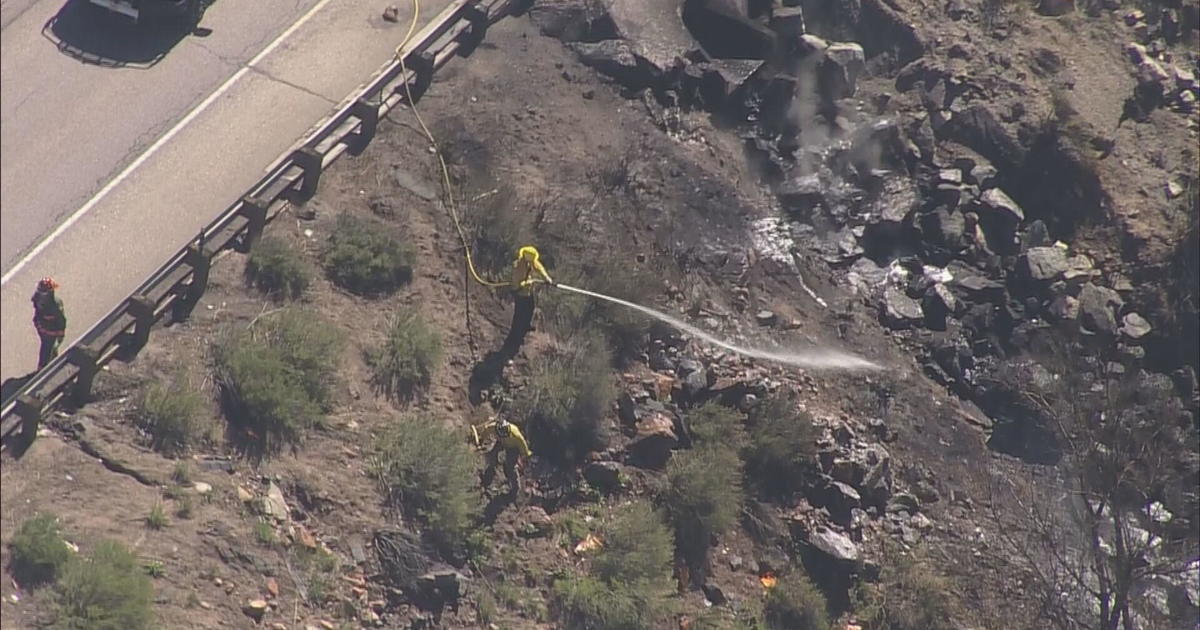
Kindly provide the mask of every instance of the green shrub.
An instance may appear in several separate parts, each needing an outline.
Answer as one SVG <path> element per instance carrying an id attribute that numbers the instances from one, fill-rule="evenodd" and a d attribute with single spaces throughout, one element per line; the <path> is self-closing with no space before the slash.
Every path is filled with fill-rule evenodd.
<path id="1" fill-rule="evenodd" d="M 516 402 L 518 413 L 527 419 L 527 435 L 534 451 L 562 462 L 579 462 L 591 451 L 602 449 L 608 441 L 602 420 L 615 399 L 615 388 L 610 375 L 610 356 L 601 340 L 591 337 L 549 360 L 536 365 L 530 377 L 528 386 L 521 391 Z"/>
<path id="2" fill-rule="evenodd" d="M 797 408 L 794 400 L 785 396 L 775 396 L 764 400 L 749 413 L 749 443 L 745 450 L 746 466 L 749 478 L 768 493 L 781 494 L 795 490 L 803 481 L 815 462 L 817 431 L 809 414 Z"/>
<path id="3" fill-rule="evenodd" d="M 699 581 L 706 574 L 709 543 L 712 536 L 725 532 L 737 522 L 743 499 L 741 482 L 742 464 L 735 450 L 713 446 L 704 446 L 695 449 L 677 452 L 668 463 L 663 498 L 675 528 L 676 544 L 680 554 L 687 562 L 693 579 Z"/>
<path id="4" fill-rule="evenodd" d="M 333 282 L 345 289 L 359 295 L 374 295 L 390 292 L 411 280 L 415 255 L 411 248 L 388 235 L 389 229 L 382 223 L 348 214 L 340 214 L 323 255 L 323 261 L 327 272 Z"/>
<path id="5" fill-rule="evenodd" d="M 381 347 L 369 350 L 366 354 L 367 361 L 374 373 L 373 377 L 376 384 L 391 397 L 398 394 L 409 395 L 417 386 L 427 386 L 442 357 L 442 343 L 440 334 L 425 322 L 417 310 L 405 308 L 398 312 L 391 321 L 386 339 Z"/>
<path id="6" fill-rule="evenodd" d="M 739 449 L 746 441 L 746 432 L 743 426 L 741 414 L 734 410 L 714 402 L 710 402 L 687 413 L 686 419 L 694 442 L 699 446 L 709 446 Z"/>
<path id="7" fill-rule="evenodd" d="M 73 558 L 66 566 L 56 588 L 52 630 L 141 630 L 149 627 L 152 619 L 153 588 L 151 581 L 133 553 L 122 544 L 109 541 L 101 541 L 89 558 Z"/>
<path id="8" fill-rule="evenodd" d="M 610 584 L 599 579 L 587 576 L 573 576 L 555 582 L 555 592 L 558 600 L 561 618 L 568 630 L 645 630 L 652 627 L 655 621 L 662 616 L 663 611 L 651 594 L 638 585 L 624 583 Z"/>
<path id="9" fill-rule="evenodd" d="M 425 522 L 435 541 L 446 548 L 458 551 L 462 549 L 477 512 L 479 497 L 476 474 L 476 458 L 465 442 L 438 420 L 427 420 L 408 415 L 400 417 L 377 438 L 369 468 L 371 474 L 379 483 L 390 505 L 410 516 L 418 516 Z"/>
<path id="10" fill-rule="evenodd" d="M 191 482 L 190 467 L 187 461 L 177 461 L 172 470 L 171 480 L 176 483 L 182 485 L 189 485 Z"/>
<path id="11" fill-rule="evenodd" d="M 567 628 L 594 630 L 633 630 L 653 627 L 654 623 L 670 614 L 671 567 L 673 544 L 671 532 L 657 512 L 647 502 L 637 502 L 622 508 L 602 529 L 603 546 L 597 551 L 588 575 L 576 575 L 557 581 L 554 588 L 561 619 Z"/>
<path id="12" fill-rule="evenodd" d="M 184 494 L 176 500 L 175 514 L 177 518 L 186 520 L 192 518 L 194 506 L 194 502 L 192 496 L 189 494 Z"/>
<path id="13" fill-rule="evenodd" d="M 11 541 L 11 558 L 10 571 L 17 581 L 26 586 L 35 586 L 53 581 L 71 557 L 71 553 L 64 540 L 56 516 L 49 513 L 39 513 L 24 521 Z"/>
<path id="14" fill-rule="evenodd" d="M 165 511 L 161 502 L 156 502 L 147 516 L 145 520 L 147 527 L 156 530 L 160 530 L 166 527 L 169 523 Z"/>
<path id="15" fill-rule="evenodd" d="M 256 243 L 247 260 L 245 271 L 247 279 L 259 290 L 269 295 L 287 298 L 297 298 L 307 290 L 311 282 L 312 273 L 308 264 L 296 250 L 283 240 L 272 237 L 264 237 Z"/>
<path id="16" fill-rule="evenodd" d="M 261 545 L 270 547 L 277 542 L 277 537 L 274 529 L 270 523 L 262 519 L 258 519 L 254 524 L 253 529 L 255 540 Z"/>
<path id="17" fill-rule="evenodd" d="M 884 564 L 878 584 L 862 584 L 856 591 L 856 613 L 866 630 L 953 630 L 959 627 L 955 620 L 962 613 L 960 601 L 949 580 L 933 571 L 926 563 L 910 556 L 893 553 L 888 556 L 893 562 Z"/>
<path id="18" fill-rule="evenodd" d="M 804 574 L 794 573 L 781 579 L 768 593 L 764 610 L 764 616 L 768 630 L 827 630 L 830 626 L 826 600 L 822 594 Z"/>
<path id="19" fill-rule="evenodd" d="M 135 423 L 150 436 L 151 445 L 155 450 L 168 455 L 180 454 L 192 444 L 203 430 L 202 417 L 205 402 L 203 397 L 188 381 L 184 376 L 178 375 L 166 384 L 156 383 L 149 386 L 138 400 L 135 415 Z"/>
<path id="20" fill-rule="evenodd" d="M 264 452 L 275 452 L 285 443 L 299 442 L 305 430 L 319 423 L 330 402 L 330 384 L 334 381 L 342 344 L 342 336 L 331 325 L 310 313 L 288 309 L 261 320 L 249 330 L 231 333 L 214 345 L 215 376 L 222 393 L 222 403 L 228 417 L 250 433 Z"/>
<path id="21" fill-rule="evenodd" d="M 660 515 L 646 502 L 636 502 L 624 508 L 603 530 L 603 545 L 594 558 L 591 569 L 593 575 L 609 583 L 649 583 L 666 581 L 670 574 L 673 555 L 673 537 Z"/>

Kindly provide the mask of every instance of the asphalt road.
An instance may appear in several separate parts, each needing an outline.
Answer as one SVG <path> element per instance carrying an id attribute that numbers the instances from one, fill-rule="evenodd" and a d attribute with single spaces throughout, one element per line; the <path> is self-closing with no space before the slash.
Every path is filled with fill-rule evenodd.
<path id="1" fill-rule="evenodd" d="M 65 347 L 126 296 L 146 276 L 263 175 L 266 168 L 294 146 L 297 140 L 391 57 L 407 29 L 411 6 L 399 1 L 400 21 L 389 24 L 380 15 L 387 3 L 364 0 L 218 0 L 208 8 L 198 34 L 140 35 L 116 16 L 62 0 L 5 0 L 0 6 L 0 238 L 4 280 L 0 295 L 0 379 L 23 375 L 35 368 L 37 339 L 32 329 L 29 298 L 38 278 L 52 274 L 60 283 L 69 323 Z M 421 25 L 447 5 L 447 0 L 422 1 Z"/>

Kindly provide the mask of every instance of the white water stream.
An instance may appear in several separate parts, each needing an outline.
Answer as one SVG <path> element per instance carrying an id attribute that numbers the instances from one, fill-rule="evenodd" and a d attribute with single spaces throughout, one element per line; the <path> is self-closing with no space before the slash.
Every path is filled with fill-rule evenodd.
<path id="1" fill-rule="evenodd" d="M 654 309 L 621 299 L 560 283 L 555 286 L 560 289 L 622 305 L 659 320 L 688 334 L 740 355 L 802 368 L 815 369 L 860 370 L 879 370 L 881 366 L 855 355 L 828 349 L 813 349 L 801 351 L 773 351 L 738 346 L 718 338 L 680 319 Z"/>

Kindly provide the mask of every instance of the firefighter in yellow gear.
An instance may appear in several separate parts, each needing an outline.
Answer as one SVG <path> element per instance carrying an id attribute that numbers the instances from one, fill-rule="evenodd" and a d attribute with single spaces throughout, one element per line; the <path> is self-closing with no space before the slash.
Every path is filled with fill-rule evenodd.
<path id="1" fill-rule="evenodd" d="M 519 249 L 513 265 L 511 277 L 511 287 L 515 294 L 515 299 L 513 317 L 506 346 L 513 348 L 519 347 L 527 333 L 533 330 L 532 321 L 535 307 L 534 294 L 535 283 L 544 282 L 553 286 L 556 284 L 540 261 L 539 251 L 534 246 L 524 246 Z"/>
<path id="2" fill-rule="evenodd" d="M 518 468 L 520 461 L 531 457 L 532 453 L 525 438 L 519 428 L 514 424 L 504 419 L 498 419 L 493 426 L 496 438 L 495 444 L 488 455 L 488 463 L 483 475 L 482 484 L 485 489 L 489 487 L 493 480 L 501 452 L 505 453 L 505 476 L 509 483 L 511 495 L 515 496 L 519 488 Z"/>

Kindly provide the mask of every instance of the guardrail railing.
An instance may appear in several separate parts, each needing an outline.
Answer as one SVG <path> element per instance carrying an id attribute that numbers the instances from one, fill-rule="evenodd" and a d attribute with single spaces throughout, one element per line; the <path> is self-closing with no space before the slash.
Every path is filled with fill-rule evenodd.
<path id="1" fill-rule="evenodd" d="M 508 15 L 519 16 L 529 8 L 533 0 L 455 0 L 416 34 L 402 52 L 344 100 L 343 105 L 316 127 L 297 148 L 269 169 L 268 173 L 142 283 L 132 293 L 63 352 L 7 398 L 0 405 L 0 443 L 7 447 L 18 435 L 26 446 L 33 440 L 43 418 L 66 405 L 81 406 L 90 400 L 94 379 L 101 368 L 115 358 L 131 361 L 148 341 L 152 328 L 169 315 L 174 322 L 187 318 L 207 288 L 209 270 L 217 253 L 230 249 L 247 252 L 285 203 L 307 200 L 317 192 L 322 172 L 346 152 L 356 155 L 364 151 L 374 137 L 380 118 L 408 99 L 408 91 L 417 102 L 430 86 L 434 73 L 456 55 L 468 57 L 485 36 L 488 27 Z"/>

